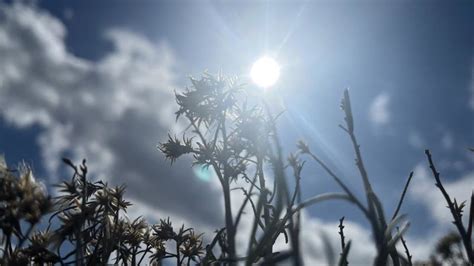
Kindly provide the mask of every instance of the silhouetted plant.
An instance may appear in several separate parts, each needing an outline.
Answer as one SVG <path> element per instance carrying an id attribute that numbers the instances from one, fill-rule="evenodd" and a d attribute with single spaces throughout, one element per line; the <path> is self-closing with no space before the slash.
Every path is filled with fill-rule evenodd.
<path id="1" fill-rule="evenodd" d="M 470 202 L 469 216 L 468 220 L 467 229 L 464 225 L 462 219 L 463 212 L 466 205 L 466 201 L 464 201 L 459 204 L 455 198 L 452 199 L 445 189 L 441 181 L 440 173 L 437 170 L 434 164 L 431 154 L 429 150 L 425 150 L 425 154 L 426 154 L 429 165 L 436 182 L 435 184 L 438 188 L 442 194 L 447 204 L 453 218 L 453 223 L 458 231 L 460 240 L 464 246 L 465 251 L 468 258 L 468 261 L 472 264 L 474 264 L 474 251 L 472 243 L 472 232 L 474 213 L 474 191 L 471 195 Z M 451 239 L 453 236 L 451 234 Z"/>
<path id="2" fill-rule="evenodd" d="M 16 170 L 8 168 L 4 160 L 0 157 L 0 193 L 1 265 L 49 264 L 104 265 L 110 263 L 125 265 L 140 265 L 146 261 L 155 266 L 165 260 L 179 264 L 217 264 L 234 265 L 238 263 L 270 265 L 285 261 L 297 265 L 303 264 L 300 244 L 301 210 L 310 205 L 329 200 L 343 200 L 352 204 L 361 211 L 370 223 L 376 249 L 375 265 L 412 265 L 412 255 L 403 236 L 409 225 L 399 213 L 414 173 L 410 173 L 392 216 L 387 216 L 377 195 L 372 188 L 356 136 L 349 93 L 345 90 L 341 105 L 345 116 L 345 125 L 339 125 L 349 136 L 355 153 L 356 165 L 363 184 L 365 200 L 361 199 L 302 140 L 297 143 L 297 152 L 286 157 L 282 152 L 276 124 L 278 116 L 274 116 L 264 99 L 249 98 L 244 88 L 233 79 L 205 74 L 201 79 L 191 79 L 192 86 L 181 93 L 176 93 L 176 100 L 179 107 L 175 118 L 183 117 L 189 123 L 181 137 L 168 136 L 168 141 L 159 145 L 160 149 L 171 162 L 186 154 L 194 156 L 193 166 L 211 169 L 216 175 L 222 189 L 224 205 L 224 227 L 217 230 L 209 244 L 203 243 L 203 235 L 186 226 L 174 227 L 169 219 L 162 219 L 156 224 L 148 224 L 144 218 L 129 219 L 126 212 L 131 203 L 124 199 L 125 186 L 109 187 L 107 183 L 90 180 L 85 159 L 77 166 L 67 158 L 62 161 L 73 170 L 73 176 L 57 185 L 58 196 L 51 199 L 43 185 L 34 178 L 31 169 L 23 164 Z M 439 241 L 429 262 L 416 262 L 431 265 L 468 265 L 473 263 L 472 230 L 474 211 L 474 195 L 471 199 L 467 227 L 461 221 L 466 202 L 459 203 L 450 197 L 443 186 L 430 154 L 425 151 L 438 187 L 446 200 L 458 232 L 447 235 Z M 301 194 L 302 171 L 305 164 L 299 156 L 309 156 L 342 188 L 343 193 L 325 193 L 303 200 Z M 237 250 L 235 237 L 248 208 L 253 219 L 247 250 Z M 349 265 L 349 254 L 352 242 L 346 240 L 344 216 L 338 222 L 341 249 L 338 265 Z M 289 246 L 286 251 L 274 252 L 274 244 L 281 235 Z M 243 193 L 245 199 L 237 209 L 232 209 L 232 193 Z M 399 240 L 403 245 L 405 256 L 395 248 Z"/>
<path id="3" fill-rule="evenodd" d="M 31 245 L 25 248 L 24 246 L 28 241 L 32 234 L 35 226 L 39 223 L 42 216 L 48 213 L 52 205 L 51 201 L 45 190 L 44 186 L 36 181 L 30 168 L 25 164 L 20 165 L 18 170 L 9 169 L 6 164 L 2 155 L 0 159 L 0 228 L 2 231 L 2 255 L 1 264 L 22 264 L 28 260 L 31 254 L 34 261 L 56 262 L 57 258 L 50 255 L 47 249 L 47 241 L 43 241 L 39 235 L 33 235 Z M 47 239 L 46 236 L 42 239 Z M 41 252 L 43 256 L 40 257 Z"/>
<path id="4" fill-rule="evenodd" d="M 344 228 L 343 222 L 345 218 L 345 217 L 342 217 L 339 221 L 339 232 L 341 243 L 341 250 L 339 264 L 341 266 L 346 266 L 349 264 L 347 258 L 351 243 L 351 241 L 349 241 L 346 245 L 344 233 Z"/>
<path id="5" fill-rule="evenodd" d="M 439 240 L 436 246 L 436 253 L 439 254 L 440 258 L 435 258 L 436 262 L 440 263 L 446 262 L 452 265 L 468 265 L 467 261 L 464 260 L 462 241 L 461 237 L 456 233 L 450 233 Z"/>
<path id="6" fill-rule="evenodd" d="M 285 164 L 276 129 L 276 120 L 264 102 L 254 99 L 252 105 L 246 95 L 245 90 L 233 79 L 205 74 L 201 79 L 191 79 L 192 86 L 182 93 L 177 93 L 176 98 L 179 108 L 176 114 L 178 118 L 183 116 L 188 123 L 188 130 L 179 138 L 169 136 L 168 142 L 160 144 L 160 149 L 171 162 L 185 154 L 192 154 L 194 159 L 193 164 L 199 167 L 211 168 L 216 174 L 222 188 L 225 213 L 225 228 L 216 236 L 219 241 L 213 242 L 219 244 L 222 252 L 216 261 L 232 264 L 239 260 L 244 260 L 248 264 L 259 262 L 268 264 L 291 258 L 296 265 L 301 264 L 301 256 L 299 252 L 299 211 L 306 206 L 325 200 L 336 198 L 349 199 L 343 194 L 323 194 L 302 202 L 300 191 L 301 172 L 304 163 L 291 154 Z M 235 245 L 235 236 L 244 208 L 249 204 L 252 210 L 254 221 L 252 225 L 247 256 L 238 258 Z M 273 253 L 273 247 L 277 239 L 283 233 L 292 248 L 287 252 Z M 243 192 L 245 199 L 236 213 L 231 207 L 231 191 L 238 189 Z M 287 166 L 291 168 L 295 179 L 295 189 L 289 189 L 286 170 Z M 246 187 L 231 187 L 237 179 L 243 179 L 250 185 Z M 273 186 L 269 187 L 267 174 L 264 169 L 272 169 Z M 206 255 L 207 259 L 215 256 L 211 255 Z M 186 138 L 185 133 L 193 137 Z M 208 253 L 213 250 L 207 248 Z"/>
<path id="7" fill-rule="evenodd" d="M 429 260 L 425 261 L 418 261 L 413 264 L 419 266 L 433 266 L 452 265 L 467 266 L 472 264 L 466 260 L 465 256 L 465 252 L 461 238 L 457 232 L 449 232 L 437 241 L 436 245 L 434 246 L 431 254 Z"/>
<path id="8" fill-rule="evenodd" d="M 367 203 L 367 207 L 358 199 L 350 188 L 344 183 L 340 177 L 335 174 L 304 142 L 300 141 L 297 145 L 300 154 L 304 154 L 308 155 L 316 162 L 332 177 L 345 193 L 348 200 L 356 205 L 370 222 L 377 251 L 377 255 L 374 264 L 377 265 L 386 265 L 390 255 L 393 265 L 400 265 L 400 260 L 407 261 L 403 256 L 399 254 L 395 245 L 410 226 L 408 222 L 402 225 L 401 230 L 394 233 L 393 229 L 407 217 L 404 215 L 398 215 L 400 208 L 413 173 L 411 173 L 395 211 L 391 219 L 387 221 L 383 207 L 378 197 L 372 188 L 365 165 L 363 161 L 359 144 L 355 135 L 355 128 L 350 99 L 348 90 L 345 90 L 343 98 L 341 102 L 341 107 L 345 115 L 345 125 L 339 125 L 340 128 L 347 133 L 350 138 L 355 154 L 356 160 L 356 165 L 362 180 Z"/>
<path id="9" fill-rule="evenodd" d="M 160 148 L 172 162 L 182 155 L 188 153 L 193 154 L 194 160 L 193 164 L 199 167 L 211 168 L 215 172 L 222 187 L 225 210 L 225 231 L 220 233 L 218 243 L 222 252 L 220 259 L 224 259 L 228 262 L 235 262 L 237 258 L 235 244 L 235 235 L 244 208 L 248 203 L 252 205 L 257 224 L 263 230 L 267 229 L 276 215 L 281 211 L 281 205 L 277 211 L 271 206 L 272 192 L 267 186 L 264 174 L 264 164 L 270 160 L 271 153 L 270 148 L 273 118 L 266 114 L 260 106 L 247 107 L 247 102 L 239 103 L 238 98 L 242 96 L 243 91 L 241 86 L 236 84 L 234 79 L 227 79 L 221 76 L 215 77 L 206 74 L 201 80 L 191 79 L 192 87 L 175 96 L 180 110 L 176 111 L 177 119 L 182 116 L 189 122 L 188 128 L 194 138 L 186 138 L 184 133 L 181 141 L 170 136 L 168 142 L 160 144 Z M 252 184 L 250 188 L 240 188 L 247 197 L 235 218 L 231 206 L 231 183 L 241 178 Z M 272 245 L 265 244 L 265 247 L 259 247 L 259 251 L 268 256 L 272 254 Z M 257 241 L 252 234 L 251 249 Z M 252 197 L 257 189 L 257 204 Z M 261 222 L 259 212 L 264 214 Z"/>
<path id="10" fill-rule="evenodd" d="M 74 173 L 71 179 L 57 185 L 59 196 L 51 200 L 42 185 L 35 180 L 30 169 L 23 164 L 19 171 L 6 168 L 4 161 L 0 162 L 0 227 L 2 231 L 2 257 L 0 263 L 8 265 L 49 264 L 104 265 L 110 262 L 127 265 L 140 265 L 147 256 L 151 263 L 159 263 L 165 258 L 178 257 L 177 264 L 182 264 L 185 260 L 199 262 L 202 251 L 202 235 L 198 235 L 190 228 L 181 227 L 177 233 L 174 232 L 169 220 L 162 220 L 160 224 L 149 226 L 143 218 L 139 217 L 131 221 L 124 215 L 130 203 L 124 200 L 125 186 L 110 188 L 107 184 L 100 181 L 92 183 L 87 178 L 87 168 L 85 160 L 78 167 L 69 160 L 64 158 L 65 163 L 73 169 Z M 50 210 L 49 224 L 44 230 L 34 231 L 34 227 Z M 169 240 L 175 241 L 176 253 L 166 251 L 166 247 Z M 26 224 L 28 229 L 24 231 Z M 165 235 L 163 229 L 167 230 Z"/>

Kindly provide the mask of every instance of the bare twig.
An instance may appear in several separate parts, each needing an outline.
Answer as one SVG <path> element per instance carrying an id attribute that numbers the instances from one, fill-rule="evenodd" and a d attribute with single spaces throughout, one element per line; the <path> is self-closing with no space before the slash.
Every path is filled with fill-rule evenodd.
<path id="1" fill-rule="evenodd" d="M 431 154 L 429 150 L 425 150 L 426 155 L 429 163 L 429 166 L 436 181 L 435 185 L 438 187 L 446 201 L 450 210 L 454 220 L 453 222 L 457 229 L 462 239 L 469 261 L 474 264 L 474 253 L 472 247 L 472 240 L 467 233 L 462 222 L 460 210 L 456 203 L 452 201 L 449 195 L 445 189 L 442 183 L 440 178 L 440 174 L 437 170 L 433 162 Z M 472 209 L 472 203 L 471 206 Z"/>
<path id="2" fill-rule="evenodd" d="M 467 233 L 467 237 L 470 239 L 472 239 L 472 230 L 473 226 L 474 212 L 474 190 L 471 195 L 470 204 L 470 208 L 468 224 Z"/>
<path id="3" fill-rule="evenodd" d="M 412 266 L 413 265 L 412 260 L 412 256 L 409 251 L 408 247 L 405 240 L 402 235 L 402 237 L 400 239 L 404 248 L 405 252 L 407 256 L 407 260 L 408 266 Z M 398 230 L 399 230 L 398 226 L 397 229 Z"/>
<path id="4" fill-rule="evenodd" d="M 327 172 L 336 182 L 347 194 L 367 217 L 369 217 L 369 214 L 367 210 L 354 194 L 341 180 L 326 164 L 313 153 L 309 151 L 309 155 Z"/>
<path id="5" fill-rule="evenodd" d="M 350 137 L 356 157 L 356 165 L 360 173 L 363 182 L 367 200 L 368 208 L 368 218 L 371 224 L 379 253 L 375 263 L 381 265 L 385 265 L 387 258 L 386 254 L 390 254 L 391 257 L 395 266 L 399 265 L 398 253 L 394 247 L 387 251 L 388 244 L 386 243 L 392 241 L 391 235 L 384 237 L 384 232 L 387 226 L 384 211 L 381 202 L 373 190 L 361 155 L 360 146 L 357 141 L 354 130 L 354 121 L 352 113 L 349 91 L 346 89 L 344 92 L 344 96 L 341 103 L 341 107 L 345 114 L 346 127 L 339 125 Z"/>
<path id="6" fill-rule="evenodd" d="M 404 189 L 402 193 L 396 209 L 393 214 L 391 220 L 394 220 L 396 216 L 397 216 L 399 212 L 404 199 L 406 193 L 409 185 L 413 176 L 413 171 L 412 171 L 409 176 L 404 188 Z"/>
<path id="7" fill-rule="evenodd" d="M 344 252 L 345 248 L 346 250 L 345 238 L 343 228 L 344 230 L 344 227 L 343 222 L 345 218 L 344 216 L 338 221 L 340 222 L 338 228 L 339 226 L 339 233 L 341 241 L 341 251 L 340 256 L 341 254 L 341 260 L 340 265 L 342 265 L 346 266 L 349 264 L 346 257 L 343 256 Z"/>

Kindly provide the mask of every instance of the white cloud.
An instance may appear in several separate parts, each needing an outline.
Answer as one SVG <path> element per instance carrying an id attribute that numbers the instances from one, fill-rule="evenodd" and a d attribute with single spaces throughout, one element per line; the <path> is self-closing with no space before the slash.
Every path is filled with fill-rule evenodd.
<path id="1" fill-rule="evenodd" d="M 189 162 L 178 162 L 175 168 L 171 168 L 156 147 L 159 141 L 165 141 L 168 130 L 176 128 L 174 118 L 175 105 L 173 89 L 177 88 L 175 61 L 172 51 L 165 43 L 154 44 L 141 36 L 119 29 L 107 31 L 106 35 L 115 48 L 97 62 L 81 59 L 67 51 L 64 41 L 66 29 L 60 21 L 49 14 L 34 7 L 20 4 L 0 5 L 0 58 L 0 116 L 12 125 L 22 128 L 36 125 L 41 128 L 38 139 L 43 162 L 50 176 L 58 178 L 61 157 L 66 155 L 77 161 L 86 157 L 92 173 L 114 184 L 126 183 L 128 187 L 127 195 L 164 211 L 198 222 L 217 225 L 222 218 L 217 184 L 203 182 L 194 177 Z M 52 177 L 51 182 L 58 181 Z"/>
<path id="2" fill-rule="evenodd" d="M 383 92 L 378 95 L 375 98 L 372 102 L 370 106 L 369 113 L 369 117 L 372 122 L 377 126 L 383 126 L 387 125 L 390 121 L 391 117 L 390 110 L 389 112 L 390 99 L 391 99 L 389 94 L 385 92 Z"/>

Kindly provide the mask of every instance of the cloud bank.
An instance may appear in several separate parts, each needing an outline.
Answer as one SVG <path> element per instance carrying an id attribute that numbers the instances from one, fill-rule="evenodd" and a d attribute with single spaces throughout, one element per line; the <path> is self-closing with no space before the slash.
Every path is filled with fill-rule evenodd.
<path id="1" fill-rule="evenodd" d="M 220 202 L 215 200 L 219 195 L 214 185 L 196 179 L 189 164 L 183 162 L 172 170 L 155 147 L 159 141 L 164 141 L 167 133 L 174 125 L 174 98 L 173 89 L 177 88 L 175 76 L 175 60 L 171 49 L 164 43 L 155 45 L 146 39 L 129 32 L 116 29 L 107 31 L 105 35 L 113 44 L 114 49 L 97 62 L 81 59 L 68 52 L 64 43 L 66 29 L 60 21 L 45 12 L 29 6 L 15 4 L 11 6 L 1 6 L 0 13 L 0 95 L 1 116 L 9 123 L 22 129 L 36 124 L 41 127 L 38 141 L 43 162 L 50 176 L 57 177 L 60 172 L 60 158 L 65 155 L 76 159 L 87 158 L 91 171 L 113 184 L 127 183 L 128 195 L 142 202 L 176 214 L 182 217 L 207 224 L 217 224 L 221 215 Z M 50 182 L 58 181 L 53 178 Z"/>

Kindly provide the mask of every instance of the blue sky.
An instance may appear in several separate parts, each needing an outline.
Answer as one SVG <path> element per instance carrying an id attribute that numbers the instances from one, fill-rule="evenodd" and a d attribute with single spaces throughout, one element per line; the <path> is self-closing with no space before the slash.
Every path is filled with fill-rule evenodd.
<path id="1" fill-rule="evenodd" d="M 449 222 L 440 220 L 447 212 L 427 171 L 423 150 L 431 148 L 449 189 L 462 199 L 467 199 L 474 186 L 474 155 L 466 149 L 474 145 L 474 50 L 474 6 L 473 2 L 343 1 L 261 1 L 257 2 L 205 1 L 188 2 L 184 1 L 40 1 L 32 5 L 1 3 L 0 19 L 0 150 L 11 164 L 23 160 L 31 163 L 45 183 L 50 184 L 66 176 L 60 163 L 60 157 L 87 158 L 96 175 L 113 183 L 128 183 L 130 197 L 137 201 L 137 212 L 147 212 L 151 219 L 170 215 L 181 221 L 191 221 L 203 230 L 217 228 L 222 221 L 218 187 L 195 176 L 187 159 L 170 168 L 156 148 L 157 143 L 165 140 L 167 132 L 180 132 L 172 114 L 175 109 L 173 90 L 185 88 L 189 75 L 198 76 L 205 70 L 239 76 L 247 82 L 251 64 L 265 53 L 273 56 L 282 64 L 281 77 L 271 94 L 276 106 L 285 108 L 279 127 L 286 152 L 294 151 L 296 140 L 304 139 L 350 184 L 361 187 L 354 165 L 349 139 L 337 126 L 344 120 L 338 104 L 344 88 L 350 88 L 356 122 L 356 131 L 371 178 L 389 214 L 393 209 L 409 172 L 415 170 L 413 185 L 402 211 L 408 214 L 413 224 L 409 232 L 409 244 L 425 243 L 450 228 Z M 307 209 L 309 227 L 330 228 L 342 214 L 354 222 L 354 235 L 362 234 L 368 227 L 362 216 L 350 207 L 339 203 L 322 205 Z M 304 171 L 304 196 L 308 196 L 339 189 L 314 163 L 308 163 Z M 419 257 L 427 256 L 428 246 L 418 248 Z M 259 89 L 250 82 L 248 89 Z"/>

